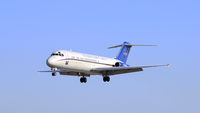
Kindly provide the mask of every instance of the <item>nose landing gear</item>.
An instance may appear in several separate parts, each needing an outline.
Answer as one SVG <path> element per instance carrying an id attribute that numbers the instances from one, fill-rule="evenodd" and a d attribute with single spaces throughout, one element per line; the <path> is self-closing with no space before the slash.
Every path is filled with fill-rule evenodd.
<path id="1" fill-rule="evenodd" d="M 52 76 L 56 76 L 56 72 L 52 72 Z M 50 70 L 55 71 L 57 70 L 57 68 L 53 68 Z"/>

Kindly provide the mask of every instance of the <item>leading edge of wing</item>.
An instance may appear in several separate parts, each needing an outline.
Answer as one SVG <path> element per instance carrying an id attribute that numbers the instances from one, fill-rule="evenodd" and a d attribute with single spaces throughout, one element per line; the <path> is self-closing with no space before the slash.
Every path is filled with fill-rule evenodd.
<path id="1" fill-rule="evenodd" d="M 53 72 L 51 73 L 58 72 L 68 72 L 65 70 L 49 70 L 45 71 L 37 71 L 40 72 Z"/>
<path id="2" fill-rule="evenodd" d="M 167 64 L 163 65 L 157 65 L 143 66 L 139 66 L 125 67 L 115 67 L 101 68 L 95 68 L 90 71 L 105 71 L 108 70 L 106 71 L 113 70 L 119 70 L 128 69 L 132 69 L 145 68 L 157 67 L 170 66 L 170 64 Z"/>
<path id="3" fill-rule="evenodd" d="M 169 68 L 170 64 L 165 64 L 163 65 L 156 65 L 144 66 L 136 66 L 139 68 L 148 68 L 155 67 L 159 67 L 168 66 Z"/>
<path id="4" fill-rule="evenodd" d="M 136 72 L 143 71 L 143 68 L 158 67 L 165 66 L 169 66 L 169 64 L 165 64 L 167 65 L 157 65 L 145 66 L 141 66 L 127 67 L 116 67 L 102 68 L 96 68 L 91 70 L 91 72 L 94 72 L 103 74 L 108 75 L 106 74 L 110 75 L 121 74 L 125 73 Z"/>

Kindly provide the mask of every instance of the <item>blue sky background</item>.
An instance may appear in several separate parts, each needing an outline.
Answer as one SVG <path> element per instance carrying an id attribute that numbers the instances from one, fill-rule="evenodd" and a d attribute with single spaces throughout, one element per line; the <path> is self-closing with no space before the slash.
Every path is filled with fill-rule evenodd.
<path id="1" fill-rule="evenodd" d="M 1 63 L 0 67 L 1 71 L 0 86 L 0 112 L 3 113 L 100 113 L 194 113 L 200 113 L 200 81 L 199 67 L 200 61 L 200 44 L 200 0 L 194 0 L 131 0 L 75 0 L 71 1 L 61 0 L 54 1 L 50 0 L 5 0 L 0 2 L 0 36 L 1 42 L 0 46 L 1 56 Z M 140 73 L 134 73 L 112 76 L 110 83 L 103 83 L 102 78 L 93 76 L 89 78 L 87 84 L 81 84 L 78 77 L 62 76 L 52 77 L 50 73 L 37 73 L 38 70 L 49 70 L 45 63 L 47 58 L 54 50 L 63 49 L 103 56 L 111 57 L 115 57 L 119 49 L 108 50 L 107 47 L 121 43 L 127 41 L 138 44 L 159 44 L 159 47 L 133 47 L 127 64 L 134 65 L 146 65 L 171 63 L 172 67 L 168 68 L 164 67 L 160 68 L 145 69 L 145 71 Z"/>

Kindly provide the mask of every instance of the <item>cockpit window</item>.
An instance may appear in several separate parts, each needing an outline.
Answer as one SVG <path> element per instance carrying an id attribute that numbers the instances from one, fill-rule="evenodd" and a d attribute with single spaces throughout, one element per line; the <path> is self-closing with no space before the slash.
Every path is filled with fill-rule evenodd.
<path id="1" fill-rule="evenodd" d="M 57 53 L 52 53 L 51 56 L 63 56 L 65 55 L 60 52 Z"/>

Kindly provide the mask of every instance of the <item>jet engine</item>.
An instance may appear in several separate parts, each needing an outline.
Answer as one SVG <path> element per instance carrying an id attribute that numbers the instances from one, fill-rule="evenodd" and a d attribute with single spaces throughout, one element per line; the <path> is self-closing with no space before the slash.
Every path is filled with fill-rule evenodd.
<path id="1" fill-rule="evenodd" d="M 113 64 L 113 67 L 119 67 L 123 66 L 123 64 L 119 62 L 116 62 L 114 66 Z"/>

